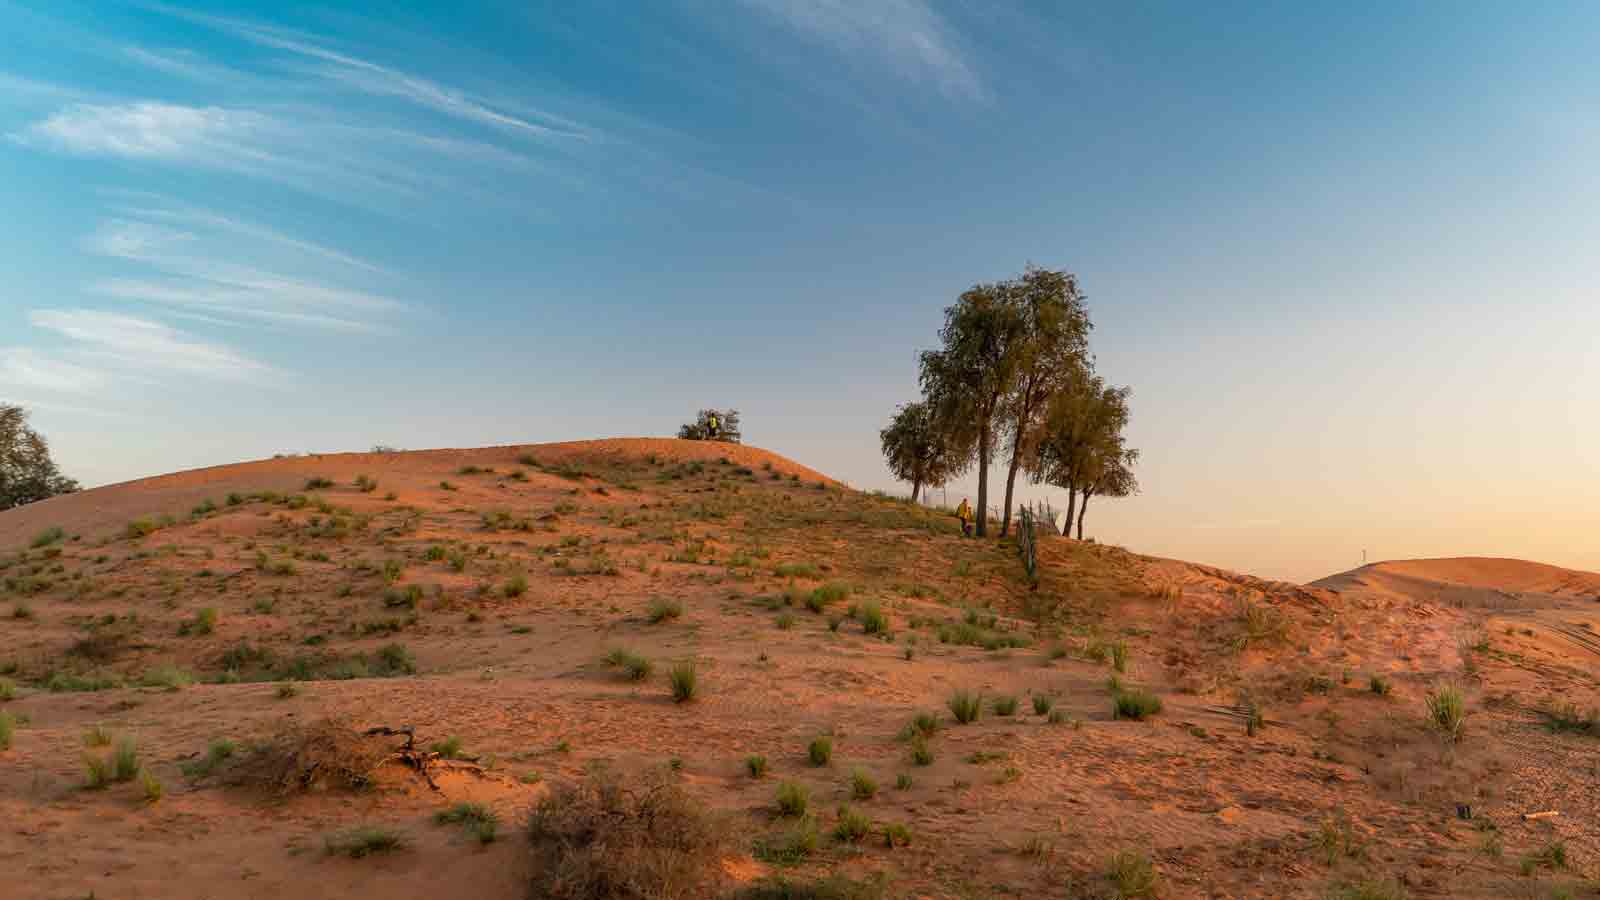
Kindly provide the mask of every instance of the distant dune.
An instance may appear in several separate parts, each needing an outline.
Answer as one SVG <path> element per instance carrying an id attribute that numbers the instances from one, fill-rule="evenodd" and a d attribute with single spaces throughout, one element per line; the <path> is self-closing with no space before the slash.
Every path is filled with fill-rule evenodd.
<path id="1" fill-rule="evenodd" d="M 1473 592 L 1486 592 L 1518 595 L 1529 594 L 1578 599 L 1600 599 L 1600 573 L 1585 572 L 1517 559 L 1484 557 L 1449 558 L 1383 561 L 1314 581 L 1309 586 L 1346 592 L 1363 591 L 1389 596 L 1427 599 Z"/>

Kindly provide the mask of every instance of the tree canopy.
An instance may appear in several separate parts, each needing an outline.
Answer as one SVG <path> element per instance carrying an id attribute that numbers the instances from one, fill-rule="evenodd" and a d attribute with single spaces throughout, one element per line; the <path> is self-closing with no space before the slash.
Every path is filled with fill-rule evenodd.
<path id="1" fill-rule="evenodd" d="M 682 425 L 678 433 L 678 438 L 693 440 L 714 440 L 735 443 L 742 442 L 738 410 L 701 409 L 698 414 L 696 421 Z M 714 435 L 709 422 L 713 416 L 717 417 L 718 426 Z"/>
<path id="2" fill-rule="evenodd" d="M 937 427 L 933 409 L 927 402 L 914 402 L 900 407 L 890 424 L 879 432 L 882 450 L 889 468 L 896 478 L 912 484 L 912 501 L 917 500 L 923 487 L 938 487 L 962 472 L 970 463 L 971 449 L 956 447 Z"/>
<path id="3" fill-rule="evenodd" d="M 51 457 L 47 441 L 27 424 L 27 411 L 19 406 L 0 402 L 0 511 L 79 490 L 78 482 L 62 475 Z"/>

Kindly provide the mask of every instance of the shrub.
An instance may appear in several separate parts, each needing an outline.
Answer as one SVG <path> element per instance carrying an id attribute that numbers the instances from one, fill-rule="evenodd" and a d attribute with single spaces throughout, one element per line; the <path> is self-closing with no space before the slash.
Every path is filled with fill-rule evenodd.
<path id="1" fill-rule="evenodd" d="M 112 780 L 119 782 L 131 781 L 137 776 L 140 769 L 135 741 L 130 737 L 123 737 L 117 743 L 112 755 L 111 772 Z"/>
<path id="2" fill-rule="evenodd" d="M 457 824 L 462 826 L 468 835 L 482 844 L 492 843 L 497 838 L 499 817 L 492 809 L 481 803 L 461 801 L 446 809 L 435 813 L 434 820 L 436 824 L 442 825 Z"/>
<path id="3" fill-rule="evenodd" d="M 1106 874 L 1117 898 L 1154 897 L 1160 879 L 1148 855 L 1134 851 L 1120 851 L 1109 861 Z"/>
<path id="4" fill-rule="evenodd" d="M 170 664 L 164 664 L 147 671 L 141 679 L 141 685 L 152 687 L 160 687 L 172 692 L 178 691 L 194 682 L 194 676 L 187 671 Z"/>
<path id="5" fill-rule="evenodd" d="M 110 774 L 110 764 L 106 758 L 98 754 L 86 753 L 83 757 L 86 772 L 84 788 L 90 790 L 98 790 L 107 787 L 111 781 Z"/>
<path id="6" fill-rule="evenodd" d="M 871 634 L 886 634 L 889 630 L 888 618 L 877 601 L 866 601 L 858 607 L 856 617 L 862 624 L 864 633 Z"/>
<path id="7" fill-rule="evenodd" d="M 462 755 L 463 743 L 460 737 L 452 735 L 441 741 L 435 742 L 430 749 L 444 759 L 457 759 Z"/>
<path id="8" fill-rule="evenodd" d="M 982 710 L 982 695 L 963 690 L 958 690 L 948 699 L 947 704 L 957 722 L 961 724 L 969 724 L 976 721 L 980 718 Z"/>
<path id="9" fill-rule="evenodd" d="M 406 838 L 399 832 L 389 828 L 380 826 L 365 826 L 326 836 L 324 840 L 325 853 L 329 855 L 344 855 L 356 860 L 373 854 L 390 852 L 404 848 Z"/>
<path id="10" fill-rule="evenodd" d="M 665 620 L 679 618 L 683 615 L 684 609 L 682 602 L 674 598 L 655 598 L 650 603 L 648 610 L 648 618 L 651 623 L 659 623 Z"/>
<path id="11" fill-rule="evenodd" d="M 528 581 L 525 575 L 518 573 L 508 580 L 504 588 L 504 593 L 507 598 L 514 598 L 519 597 L 526 593 L 528 586 Z"/>
<path id="12" fill-rule="evenodd" d="M 1576 703 L 1568 702 L 1547 708 L 1543 712 L 1548 728 L 1554 732 L 1571 732 L 1600 737 L 1600 709 L 1592 708 L 1586 712 L 1580 709 Z M 4 698 L 3 687 L 0 687 L 0 698 Z"/>
<path id="13" fill-rule="evenodd" d="M 1018 704 L 1018 699 L 1014 696 L 1002 696 L 994 698 L 992 705 L 993 712 L 998 716 L 1011 716 L 1015 714 Z"/>
<path id="14" fill-rule="evenodd" d="M 881 872 L 863 881 L 857 881 L 840 874 L 834 874 L 818 880 L 807 882 L 795 882 L 783 877 L 757 883 L 733 895 L 738 900 L 883 900 L 888 894 L 888 876 Z M 825 487 L 819 483 L 818 488 Z"/>
<path id="15" fill-rule="evenodd" d="M 1407 900 L 1409 894 L 1402 885 L 1394 881 L 1365 880 L 1361 882 L 1336 886 L 1327 895 L 1328 900 Z"/>
<path id="16" fill-rule="evenodd" d="M 1371 693 L 1381 696 L 1388 696 L 1392 690 L 1391 684 L 1384 676 L 1373 674 L 1369 679 L 1369 689 Z"/>
<path id="17" fill-rule="evenodd" d="M 669 678 L 672 696 L 675 702 L 682 703 L 692 701 L 697 695 L 697 670 L 696 663 L 692 660 L 687 660 L 674 665 L 669 673 Z"/>
<path id="18" fill-rule="evenodd" d="M 114 738 L 113 734 L 103 726 L 97 725 L 84 733 L 83 742 L 86 747 L 91 747 L 109 746 Z"/>
<path id="19" fill-rule="evenodd" d="M 912 739 L 909 748 L 909 754 L 912 762 L 919 766 L 927 766 L 933 763 L 935 756 L 927 739 L 920 734 Z"/>
<path id="20" fill-rule="evenodd" d="M 1036 694 L 1032 696 L 1032 706 L 1033 710 L 1036 715 L 1048 715 L 1053 705 L 1053 698 L 1042 694 Z"/>
<path id="21" fill-rule="evenodd" d="M 280 699 L 290 699 L 298 695 L 299 691 L 297 684 L 292 681 L 283 681 L 278 684 L 276 692 L 276 696 Z"/>
<path id="22" fill-rule="evenodd" d="M 901 735 L 902 739 L 911 739 L 917 736 L 926 738 L 931 737 L 939 730 L 941 723 L 937 713 L 927 712 L 918 712 L 902 730 Z"/>
<path id="23" fill-rule="evenodd" d="M 781 783 L 776 790 L 776 800 L 778 809 L 781 815 L 793 817 L 803 816 L 808 808 L 810 793 L 806 786 L 797 782 L 790 781 Z"/>
<path id="24" fill-rule="evenodd" d="M 208 635 L 213 633 L 219 616 L 218 610 L 213 607 L 205 607 L 198 611 L 193 622 L 192 633 L 199 635 Z"/>
<path id="25" fill-rule="evenodd" d="M 146 802 L 152 804 L 158 803 L 164 795 L 164 787 L 161 781 L 148 769 L 140 769 L 139 778 L 141 792 Z"/>
<path id="26" fill-rule="evenodd" d="M 692 900 L 712 895 L 728 840 L 725 827 L 671 779 L 657 772 L 636 788 L 623 785 L 613 774 L 601 771 L 586 781 L 547 796 L 528 818 L 531 861 L 530 900 Z"/>
<path id="27" fill-rule="evenodd" d="M 851 777 L 851 795 L 854 800 L 868 800 L 874 798 L 878 790 L 877 782 L 865 771 L 860 768 L 853 770 Z"/>
<path id="28" fill-rule="evenodd" d="M 354 482 L 356 488 L 363 493 L 371 493 L 375 491 L 378 486 L 378 481 L 366 475 L 359 475 Z"/>
<path id="29" fill-rule="evenodd" d="M 812 740 L 808 747 L 808 757 L 813 766 L 825 766 L 831 763 L 833 751 L 833 740 L 831 736 L 825 735 L 819 735 Z"/>
<path id="30" fill-rule="evenodd" d="M 402 674 L 414 674 L 416 670 L 415 660 L 409 649 L 402 644 L 393 643 L 383 646 L 378 652 L 376 672 L 379 676 L 392 676 Z"/>
<path id="31" fill-rule="evenodd" d="M 914 784 L 914 780 L 910 774 L 906 773 L 901 773 L 897 775 L 896 784 L 896 789 L 901 790 L 909 790 Z"/>
<path id="32" fill-rule="evenodd" d="M 16 725 L 16 717 L 10 713 L 0 712 L 0 752 L 9 750 L 13 744 Z"/>
<path id="33" fill-rule="evenodd" d="M 841 842 L 858 843 L 871 833 L 872 827 L 870 819 L 846 805 L 839 807 L 838 816 L 833 833 L 834 838 Z"/>
<path id="34" fill-rule="evenodd" d="M 0 702 L 7 702 L 15 699 L 16 695 L 16 687 L 14 682 L 8 678 L 0 677 Z"/>
<path id="35" fill-rule="evenodd" d="M 185 764 L 182 769 L 185 775 L 192 778 L 203 777 L 212 773 L 225 763 L 234 758 L 238 751 L 238 746 L 234 741 L 222 738 L 211 740 L 204 757 L 197 761 Z"/>
<path id="36" fill-rule="evenodd" d="M 1114 698 L 1114 718 L 1123 719 L 1142 720 L 1161 711 L 1162 703 L 1158 696 L 1143 690 L 1136 689 L 1119 691 Z"/>
<path id="37" fill-rule="evenodd" d="M 797 865 L 816 851 L 819 841 L 818 829 L 814 817 L 807 815 L 801 817 L 794 827 L 777 837 L 765 837 L 755 841 L 754 856 L 766 862 L 781 865 Z"/>
<path id="38" fill-rule="evenodd" d="M 1128 650 L 1125 642 L 1118 641 L 1110 645 L 1112 664 L 1115 671 L 1121 673 L 1126 671 L 1126 665 L 1128 657 Z"/>
<path id="39" fill-rule="evenodd" d="M 775 624 L 781 630 L 791 630 L 795 622 L 795 617 L 791 614 L 786 612 L 779 615 L 776 619 Z"/>
<path id="40" fill-rule="evenodd" d="M 308 479 L 303 490 L 310 491 L 328 489 L 333 487 L 334 483 L 328 478 L 318 476 Z"/>
<path id="41" fill-rule="evenodd" d="M 45 547 L 62 540 L 65 536 L 64 528 L 56 527 L 50 527 L 37 533 L 30 542 L 30 548 L 37 549 Z"/>
<path id="42" fill-rule="evenodd" d="M 1448 739 L 1453 741 L 1459 737 L 1465 715 L 1464 696 L 1459 688 L 1447 685 L 1440 685 L 1426 696 L 1427 717 L 1430 724 Z"/>
<path id="43" fill-rule="evenodd" d="M 623 648 L 613 648 L 604 659 L 607 665 L 622 668 L 629 679 L 635 681 L 645 680 L 653 671 L 653 663 L 646 658 L 630 650 Z"/>
<path id="44" fill-rule="evenodd" d="M 839 582 L 831 582 L 813 590 L 805 599 L 805 606 L 813 612 L 820 613 L 824 611 L 829 604 L 842 601 L 848 597 L 851 592 L 850 586 Z"/>
<path id="45" fill-rule="evenodd" d="M 764 777 L 768 769 L 768 759 L 763 755 L 751 755 L 746 757 L 745 764 L 747 769 L 752 777 L 758 779 Z"/>

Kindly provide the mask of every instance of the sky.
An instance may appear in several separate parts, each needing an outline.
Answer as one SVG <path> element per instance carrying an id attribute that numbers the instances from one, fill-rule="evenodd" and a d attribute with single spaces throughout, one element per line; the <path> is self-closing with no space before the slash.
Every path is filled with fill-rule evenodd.
<path id="1" fill-rule="evenodd" d="M 740 409 L 747 439 L 863 488 L 893 488 L 876 436 L 898 404 L 917 399 L 917 352 L 935 345 L 943 309 L 971 284 L 1014 276 L 1031 264 L 1074 271 L 1088 296 L 1099 373 L 1132 389 L 1140 495 L 1091 505 L 1085 534 L 1135 550 L 1302 582 L 1381 558 L 1498 554 L 1600 571 L 1600 11 L 1593 3 L 1034 4 L 1004 0 L 663 0 L 651 3 L 178 4 L 0 0 L 0 400 L 25 404 L 66 472 L 91 485 L 281 453 L 481 445 L 669 433 L 706 405 Z M 1023 494 L 1063 503 L 1062 490 L 1028 485 Z M 974 493 L 971 477 L 949 487 L 950 502 Z"/>

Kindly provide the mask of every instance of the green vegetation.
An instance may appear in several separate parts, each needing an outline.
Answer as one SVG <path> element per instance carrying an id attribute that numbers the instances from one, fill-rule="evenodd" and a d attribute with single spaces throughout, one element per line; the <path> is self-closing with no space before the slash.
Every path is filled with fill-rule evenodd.
<path id="1" fill-rule="evenodd" d="M 877 782 L 864 770 L 858 768 L 852 771 L 850 782 L 852 798 L 856 800 L 869 800 L 876 796 L 878 789 Z"/>
<path id="2" fill-rule="evenodd" d="M 751 776 L 758 779 L 763 778 L 767 772 L 768 768 L 768 759 L 763 755 L 751 755 L 746 757 L 745 762 L 746 767 Z"/>
<path id="3" fill-rule="evenodd" d="M 831 763 L 833 752 L 833 738 L 828 735 L 819 735 L 812 740 L 808 746 L 808 758 L 813 766 L 825 766 Z"/>
<path id="4" fill-rule="evenodd" d="M 1459 738 L 1466 714 L 1464 697 L 1460 689 L 1450 685 L 1439 685 L 1425 697 L 1428 723 L 1449 740 L 1453 741 Z"/>
<path id="5" fill-rule="evenodd" d="M 778 785 L 776 792 L 776 800 L 778 809 L 781 815 L 792 817 L 799 817 L 805 814 L 809 805 L 810 791 L 806 786 L 798 782 L 788 781 Z"/>
<path id="6" fill-rule="evenodd" d="M 1143 689 L 1123 689 L 1115 692 L 1113 706 L 1114 718 L 1121 719 L 1142 720 L 1161 711 L 1162 703 L 1159 697 Z"/>
<path id="7" fill-rule="evenodd" d="M 650 602 L 647 613 L 648 618 L 651 623 L 659 623 L 666 620 L 679 618 L 683 615 L 684 607 L 681 601 L 675 598 L 655 598 Z"/>
<path id="8" fill-rule="evenodd" d="M 604 660 L 608 666 L 621 668 L 629 680 L 640 681 L 647 679 L 653 671 L 654 665 L 650 660 L 630 650 L 618 647 L 608 652 Z"/>
<path id="9" fill-rule="evenodd" d="M 323 842 L 326 855 L 342 855 L 356 860 L 374 854 L 392 852 L 405 847 L 405 838 L 401 833 L 391 828 L 379 826 L 365 826 L 326 836 Z"/>
<path id="10" fill-rule="evenodd" d="M 978 720 L 982 712 L 982 695 L 973 693 L 963 689 L 955 691 L 947 702 L 948 706 L 957 722 L 961 724 L 969 724 Z"/>
<path id="11" fill-rule="evenodd" d="M 495 841 L 498 833 L 499 817 L 492 809 L 481 803 L 462 801 L 436 813 L 434 817 L 435 823 L 441 825 L 460 825 L 472 839 L 481 844 L 488 844 Z"/>
<path id="12" fill-rule="evenodd" d="M 669 673 L 669 678 L 672 696 L 675 702 L 682 703 L 692 701 L 698 693 L 698 683 L 696 663 L 692 659 L 674 664 Z"/>

